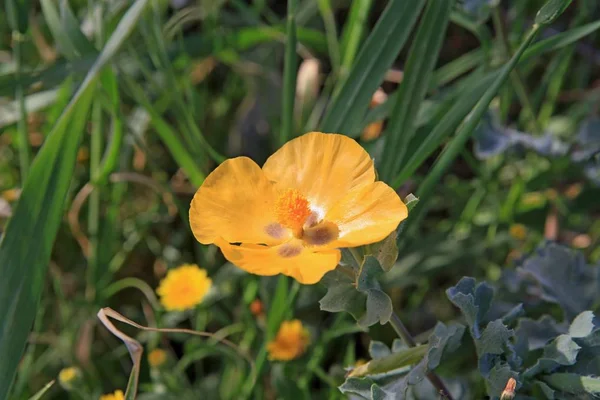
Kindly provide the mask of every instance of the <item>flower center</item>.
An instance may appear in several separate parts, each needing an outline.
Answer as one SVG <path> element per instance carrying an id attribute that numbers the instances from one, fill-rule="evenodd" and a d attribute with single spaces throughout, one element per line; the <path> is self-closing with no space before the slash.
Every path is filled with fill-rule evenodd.
<path id="1" fill-rule="evenodd" d="M 310 209 L 308 200 L 296 189 L 285 189 L 279 196 L 275 204 L 275 212 L 277 220 L 280 224 L 291 229 L 294 233 L 294 235 L 298 236 L 302 234 L 303 225 L 312 213 Z"/>

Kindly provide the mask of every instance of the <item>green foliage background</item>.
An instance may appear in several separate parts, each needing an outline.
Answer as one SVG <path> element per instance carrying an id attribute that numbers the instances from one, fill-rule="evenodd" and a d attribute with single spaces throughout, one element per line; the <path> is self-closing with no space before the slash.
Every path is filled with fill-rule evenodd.
<path id="1" fill-rule="evenodd" d="M 518 377 L 520 397 L 572 398 L 600 392 L 595 370 L 579 366 L 597 356 L 598 262 L 599 258 L 600 128 L 598 121 L 598 36 L 600 9 L 594 0 L 527 0 L 514 2 L 492 0 L 286 1 L 104 1 L 6 0 L 0 18 L 0 176 L 2 237 L 0 259 L 0 398 L 89 398 L 127 386 L 131 368 L 126 347 L 99 324 L 95 313 L 107 305 L 142 325 L 210 331 L 235 342 L 254 361 L 255 377 L 242 355 L 212 340 L 123 329 L 150 350 L 157 347 L 169 349 L 169 368 L 152 370 L 143 359 L 138 398 L 265 398 L 392 398 L 400 386 L 405 398 L 429 398 L 422 377 L 435 368 L 452 390 L 475 398 L 498 397 L 508 376 Z M 398 249 L 399 257 L 357 260 L 356 270 L 369 276 L 363 285 L 331 275 L 321 284 L 303 288 L 283 277 L 253 277 L 228 264 L 214 247 L 198 245 L 190 233 L 187 214 L 192 194 L 212 169 L 226 158 L 244 154 L 261 163 L 284 142 L 311 130 L 342 133 L 357 139 L 374 158 L 380 178 L 405 197 L 414 192 L 419 200 L 386 249 Z M 184 313 L 165 313 L 153 291 L 168 269 L 189 261 L 208 269 L 216 288 L 198 309 Z M 301 318 L 311 331 L 313 341 L 304 357 L 289 363 L 268 362 L 265 348 L 284 319 Z M 83 372 L 76 391 L 48 385 L 63 367 L 75 365 Z M 402 348 L 389 322 L 397 314 L 424 347 Z M 376 368 L 385 376 L 346 378 L 346 369 L 362 359 L 382 359 Z M 576 261 L 564 247 L 540 247 L 566 262 L 539 261 L 534 250 L 546 239 L 582 250 Z M 536 325 L 557 327 L 542 345 L 518 349 L 518 337 L 534 337 Z M 377 121 L 386 121 L 378 138 L 365 138 L 363 131 Z M 257 319 L 248 308 L 257 297 L 265 304 L 265 315 Z M 372 96 L 380 88 L 388 94 L 384 103 L 371 105 Z M 367 299 L 365 311 L 345 296 L 357 286 L 351 295 Z M 528 298 L 513 297 L 515 285 L 528 289 Z M 307 78 L 308 62 L 320 66 Z M 484 303 L 490 314 L 472 312 Z M 482 301 L 474 288 L 490 294 Z M 578 281 L 589 284 L 584 295 Z M 525 264 L 514 261 L 529 254 Z M 523 278 L 532 275 L 537 286 Z"/>

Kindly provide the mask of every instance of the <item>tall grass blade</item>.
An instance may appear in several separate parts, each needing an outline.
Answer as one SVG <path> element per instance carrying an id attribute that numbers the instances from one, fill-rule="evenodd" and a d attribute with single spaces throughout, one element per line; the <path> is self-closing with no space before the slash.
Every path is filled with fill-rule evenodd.
<path id="1" fill-rule="evenodd" d="M 372 95 L 382 82 L 387 72 L 403 47 L 424 4 L 423 0 L 391 0 L 388 4 L 369 37 L 364 43 L 353 67 L 326 113 L 321 125 L 321 130 L 325 132 L 351 132 L 355 126 L 361 122 L 369 105 Z"/>
<path id="2" fill-rule="evenodd" d="M 21 196 L 0 244 L 0 273 L 3 278 L 0 282 L 0 354 L 0 398 L 6 398 L 14 377 L 34 319 L 52 248 L 62 217 L 64 203 L 73 173 L 79 143 L 84 131 L 96 81 L 101 70 L 114 55 L 132 30 L 148 0 L 137 0 L 124 15 L 110 39 L 78 90 L 50 133 L 46 141 L 32 164 L 29 176 L 24 184 Z"/>
<path id="3" fill-rule="evenodd" d="M 404 77 L 399 89 L 397 101 L 392 111 L 392 116 L 385 134 L 385 148 L 380 169 L 382 180 L 389 182 L 399 168 L 406 153 L 408 144 L 412 138 L 416 130 L 415 122 L 418 111 L 428 89 L 431 75 L 437 61 L 439 52 L 444 38 L 454 0 L 429 1 L 422 18 L 408 57 L 404 72 Z"/>
<path id="4" fill-rule="evenodd" d="M 296 8 L 296 0 L 288 0 L 287 5 L 287 29 L 285 53 L 284 76 L 283 97 L 282 122 L 279 145 L 283 145 L 287 141 L 293 137 L 294 129 L 294 120 L 293 116 L 295 97 L 297 74 L 297 64 L 296 43 L 297 45 L 295 16 Z"/>
<path id="5" fill-rule="evenodd" d="M 427 210 L 427 204 L 435 187 L 451 164 L 458 155 L 488 109 L 490 103 L 496 95 L 498 91 L 516 65 L 528 46 L 532 43 L 540 28 L 539 24 L 534 26 L 532 30 L 511 59 L 500 71 L 477 104 L 475 108 L 455 137 L 444 150 L 423 182 L 419 187 L 417 194 L 420 201 L 413 211 L 406 222 L 405 231 L 405 237 L 410 237 L 414 234 L 414 230 Z"/>

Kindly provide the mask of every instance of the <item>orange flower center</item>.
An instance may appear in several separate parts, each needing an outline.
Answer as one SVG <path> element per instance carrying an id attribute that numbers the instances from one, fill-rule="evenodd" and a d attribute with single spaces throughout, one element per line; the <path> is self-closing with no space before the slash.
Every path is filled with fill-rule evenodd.
<path id="1" fill-rule="evenodd" d="M 287 189 L 281 193 L 275 204 L 275 212 L 278 222 L 282 225 L 291 229 L 296 236 L 301 235 L 303 227 L 306 221 L 312 213 L 310 209 L 308 200 L 296 189 Z"/>

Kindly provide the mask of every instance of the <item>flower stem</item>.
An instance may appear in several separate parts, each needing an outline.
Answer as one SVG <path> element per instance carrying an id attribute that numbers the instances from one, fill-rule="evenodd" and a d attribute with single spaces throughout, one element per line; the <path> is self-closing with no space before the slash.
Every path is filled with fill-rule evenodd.
<path id="1" fill-rule="evenodd" d="M 408 347 L 415 347 L 416 343 L 411 335 L 398 316 L 394 311 L 389 322 L 394 329 L 398 335 L 404 342 Z M 442 381 L 432 370 L 427 373 L 427 378 L 436 389 L 442 398 L 448 400 L 452 400 L 452 396 Z"/>

